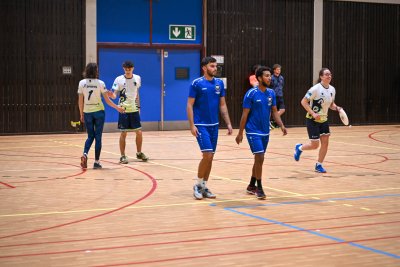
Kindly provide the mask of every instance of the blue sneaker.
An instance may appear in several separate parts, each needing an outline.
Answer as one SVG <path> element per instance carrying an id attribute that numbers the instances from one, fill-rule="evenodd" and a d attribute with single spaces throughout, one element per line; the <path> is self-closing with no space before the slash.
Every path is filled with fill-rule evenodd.
<path id="1" fill-rule="evenodd" d="M 294 154 L 294 158 L 297 162 L 298 160 L 299 162 L 300 156 L 302 152 L 299 148 L 302 144 L 296 144 Z"/>
<path id="2" fill-rule="evenodd" d="M 315 170 L 316 172 L 321 173 L 326 173 L 326 171 L 323 167 L 322 164 L 320 164 L 316 163 Z"/>

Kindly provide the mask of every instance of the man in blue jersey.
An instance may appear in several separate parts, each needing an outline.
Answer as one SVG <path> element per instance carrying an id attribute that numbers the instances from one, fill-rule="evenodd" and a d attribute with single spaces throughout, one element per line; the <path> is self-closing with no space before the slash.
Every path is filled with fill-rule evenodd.
<path id="1" fill-rule="evenodd" d="M 255 87 L 248 90 L 244 97 L 243 104 L 243 110 L 240 125 L 239 132 L 236 138 L 236 143 L 239 144 L 243 141 L 243 131 L 246 130 L 246 136 L 251 150 L 254 155 L 254 161 L 250 183 L 247 188 L 247 193 L 256 195 L 258 199 L 265 199 L 266 197 L 262 187 L 262 167 L 264 160 L 264 155 L 266 151 L 269 140 L 270 129 L 269 124 L 271 112 L 282 131 L 284 136 L 288 133 L 284 126 L 276 107 L 276 98 L 274 90 L 269 88 L 271 81 L 271 68 L 263 66 L 256 70 L 256 77 L 259 83 L 258 87 Z"/>
<path id="2" fill-rule="evenodd" d="M 201 67 L 205 76 L 196 79 L 191 83 L 187 105 L 187 114 L 192 135 L 196 137 L 202 153 L 202 159 L 199 164 L 198 170 L 197 181 L 194 187 L 194 199 L 213 198 L 217 197 L 207 188 L 207 182 L 210 175 L 214 154 L 217 146 L 219 118 L 219 112 L 221 112 L 222 117 L 226 123 L 229 136 L 233 132 L 225 99 L 225 89 L 222 80 L 214 77 L 217 72 L 217 66 L 216 59 L 212 57 L 204 57 L 201 62 Z"/>

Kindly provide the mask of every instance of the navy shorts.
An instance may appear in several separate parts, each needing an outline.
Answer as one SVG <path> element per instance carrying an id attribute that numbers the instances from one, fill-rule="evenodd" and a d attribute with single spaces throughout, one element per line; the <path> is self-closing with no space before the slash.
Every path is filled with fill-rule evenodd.
<path id="1" fill-rule="evenodd" d="M 122 131 L 131 131 L 140 130 L 141 128 L 140 116 L 139 112 L 132 112 L 128 113 L 119 113 L 118 128 L 119 129 Z"/>
<path id="2" fill-rule="evenodd" d="M 285 109 L 284 99 L 283 96 L 276 96 L 276 102 L 277 110 L 284 109 Z"/>
<path id="3" fill-rule="evenodd" d="M 330 135 L 330 131 L 328 122 L 326 121 L 322 123 L 316 122 L 314 120 L 310 119 L 306 119 L 307 131 L 310 139 L 313 140 L 318 140 L 320 139 L 320 135 Z"/>
<path id="4" fill-rule="evenodd" d="M 218 125 L 213 125 L 215 126 L 196 126 L 198 130 L 198 134 L 197 139 L 200 149 L 203 152 L 213 152 L 213 154 L 216 150 L 217 143 L 218 137 Z"/>
<path id="5" fill-rule="evenodd" d="M 246 134 L 247 139 L 250 147 L 253 154 L 264 153 L 266 152 L 267 147 L 269 140 L 269 135 L 265 136 L 249 134 Z"/>

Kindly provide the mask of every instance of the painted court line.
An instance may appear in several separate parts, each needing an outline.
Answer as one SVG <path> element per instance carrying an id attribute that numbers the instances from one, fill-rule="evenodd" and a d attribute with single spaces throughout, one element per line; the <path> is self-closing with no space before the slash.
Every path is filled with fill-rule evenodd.
<path id="1" fill-rule="evenodd" d="M 384 195 L 370 196 L 365 196 L 349 198 L 337 198 L 322 200 L 310 200 L 294 202 L 286 202 L 273 204 L 269 204 L 249 206 L 245 206 L 229 207 L 223 209 L 238 214 L 252 218 L 264 221 L 285 227 L 308 233 L 314 235 L 334 241 L 340 243 L 345 243 L 351 246 L 355 247 L 375 253 L 398 259 L 400 259 L 400 255 L 395 254 L 380 250 L 353 242 L 346 241 L 346 240 L 329 235 L 318 232 L 313 230 L 309 230 L 298 226 L 275 220 L 236 210 L 242 208 L 248 208 L 266 206 L 292 205 L 321 202 L 333 201 L 343 201 L 356 200 L 378 198 L 395 197 L 399 197 L 400 194 L 388 194 Z"/>

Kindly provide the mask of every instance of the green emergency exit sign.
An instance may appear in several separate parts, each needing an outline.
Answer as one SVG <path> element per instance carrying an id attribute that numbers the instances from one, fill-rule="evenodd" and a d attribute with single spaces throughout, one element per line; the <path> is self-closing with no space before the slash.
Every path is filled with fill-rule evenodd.
<path id="1" fill-rule="evenodd" d="M 196 29 L 195 25 L 169 25 L 169 40 L 195 40 L 196 36 Z"/>

